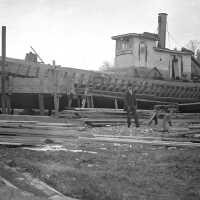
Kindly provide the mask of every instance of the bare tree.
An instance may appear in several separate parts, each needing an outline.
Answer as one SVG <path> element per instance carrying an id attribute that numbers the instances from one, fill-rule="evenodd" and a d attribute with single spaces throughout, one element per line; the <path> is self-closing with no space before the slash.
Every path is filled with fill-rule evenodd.
<path id="1" fill-rule="evenodd" d="M 112 69 L 113 67 L 113 65 L 108 61 L 104 61 L 103 63 L 99 68 L 100 71 L 108 71 Z"/>
<path id="2" fill-rule="evenodd" d="M 196 51 L 200 46 L 200 41 L 196 40 L 190 40 L 186 45 L 187 48 L 191 50 L 195 53 Z"/>
<path id="3" fill-rule="evenodd" d="M 190 40 L 186 45 L 187 48 L 194 52 L 194 55 L 196 59 L 200 62 L 200 41 L 198 40 Z"/>
<path id="4" fill-rule="evenodd" d="M 200 63 L 200 49 L 197 49 L 196 54 L 196 56 L 195 56 L 198 62 Z"/>

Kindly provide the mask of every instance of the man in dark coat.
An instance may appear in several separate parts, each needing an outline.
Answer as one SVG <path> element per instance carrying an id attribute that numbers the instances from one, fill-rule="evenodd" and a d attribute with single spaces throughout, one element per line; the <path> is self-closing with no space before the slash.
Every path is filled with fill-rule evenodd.
<path id="1" fill-rule="evenodd" d="M 133 114 L 135 121 L 136 128 L 137 127 L 139 127 L 139 123 L 137 111 L 136 112 L 137 107 L 136 96 L 135 92 L 130 84 L 129 84 L 127 88 L 127 90 L 125 96 L 125 100 L 124 98 L 125 102 L 124 102 L 125 104 L 125 108 L 127 112 L 127 123 L 129 128 L 131 125 L 131 119 Z"/>

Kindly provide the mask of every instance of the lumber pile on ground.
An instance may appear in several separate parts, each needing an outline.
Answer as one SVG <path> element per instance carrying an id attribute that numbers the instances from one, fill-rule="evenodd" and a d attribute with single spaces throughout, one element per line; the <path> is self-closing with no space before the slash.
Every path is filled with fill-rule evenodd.
<path id="1" fill-rule="evenodd" d="M 176 119 L 187 119 L 185 120 L 192 119 L 199 119 L 200 121 L 200 113 L 175 113 L 174 115 L 173 113 L 173 118 Z"/>
<path id="2" fill-rule="evenodd" d="M 65 110 L 61 112 L 59 117 L 64 119 L 68 119 L 72 118 L 76 119 L 80 119 L 86 123 L 87 124 L 94 126 L 118 125 L 119 125 L 127 123 L 126 122 L 126 113 L 127 112 L 122 109 L 115 109 L 95 108 L 75 108 L 77 109 L 69 110 Z M 176 124 L 194 124 L 200 124 L 200 113 L 174 113 L 172 116 L 173 123 Z M 138 110 L 139 119 L 141 124 L 146 124 L 148 120 L 150 120 L 151 117 L 154 111 L 152 110 Z M 160 113 L 160 116 L 163 116 L 164 113 Z"/>
<path id="3" fill-rule="evenodd" d="M 26 117 L 30 120 L 19 120 L 20 118 L 16 121 L 16 117 L 12 116 L 15 120 L 11 119 L 0 120 L 0 144 L 8 145 L 11 144 L 15 143 L 16 146 L 23 145 L 37 145 L 42 144 L 46 142 L 46 140 L 50 139 L 51 141 L 60 143 L 66 140 L 78 138 L 82 132 L 85 128 L 81 123 L 77 122 L 69 123 L 71 122 L 65 123 L 61 123 L 36 121 L 37 117 L 30 118 L 32 116 Z"/>
<path id="4" fill-rule="evenodd" d="M 78 118 L 83 120 L 86 124 L 94 126 L 99 126 L 114 125 L 118 125 L 125 124 L 126 122 L 126 111 L 125 111 L 122 109 L 114 109 L 96 108 L 76 108 L 78 109 L 70 110 L 65 110 L 61 112 L 59 117 L 64 118 Z M 153 111 L 151 110 L 138 110 L 138 114 L 140 119 L 141 119 L 141 122 L 150 118 L 152 114 Z"/>
<path id="5" fill-rule="evenodd" d="M 148 140 L 144 138 L 145 139 L 133 138 L 124 138 L 106 137 L 94 137 L 96 138 L 91 138 L 87 139 L 88 140 L 96 142 L 112 143 L 125 144 L 137 144 L 135 143 L 142 144 L 147 144 L 151 145 L 156 146 L 179 147 L 186 147 L 193 148 L 200 147 L 200 145 L 199 143 L 195 143 L 186 141 L 182 142 L 183 141 L 171 141 L 155 140 L 155 138 L 152 140 Z M 87 138 L 80 138 L 83 140 L 87 140 L 85 139 Z"/>
<path id="6" fill-rule="evenodd" d="M 63 117 L 63 119 L 59 118 L 59 119 L 54 117 L 48 116 L 32 115 L 17 115 L 19 114 L 14 115 L 0 114 L 0 120 L 17 121 L 36 121 L 40 122 L 55 123 L 67 123 L 71 120 L 68 120 L 68 118 L 64 119 Z"/>

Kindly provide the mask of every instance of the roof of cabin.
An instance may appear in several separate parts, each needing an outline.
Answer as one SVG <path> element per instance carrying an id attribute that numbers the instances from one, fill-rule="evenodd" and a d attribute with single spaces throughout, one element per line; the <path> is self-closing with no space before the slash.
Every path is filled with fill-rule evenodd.
<path id="1" fill-rule="evenodd" d="M 145 39 L 151 40 L 158 41 L 158 34 L 151 33 L 147 32 L 145 32 L 141 34 L 133 33 L 124 34 L 115 36 L 112 37 L 113 40 L 117 40 L 122 38 L 131 37 L 135 37 Z M 169 48 L 161 48 L 155 47 L 154 50 L 157 51 L 171 53 L 176 54 L 189 55 L 193 55 L 193 52 L 185 49 L 184 50 L 184 47 L 182 51 L 167 49 Z"/>
<path id="2" fill-rule="evenodd" d="M 157 51 L 162 52 L 166 52 L 174 54 L 190 55 L 193 55 L 193 53 L 189 51 L 183 51 L 173 50 L 166 48 L 163 49 L 163 48 L 154 47 L 154 50 Z"/>
<path id="3" fill-rule="evenodd" d="M 133 33 L 124 34 L 111 37 L 114 41 L 115 40 L 126 37 L 136 37 L 146 39 L 153 40 L 157 41 L 158 39 L 158 34 L 151 33 L 147 32 L 145 32 L 141 34 Z"/>

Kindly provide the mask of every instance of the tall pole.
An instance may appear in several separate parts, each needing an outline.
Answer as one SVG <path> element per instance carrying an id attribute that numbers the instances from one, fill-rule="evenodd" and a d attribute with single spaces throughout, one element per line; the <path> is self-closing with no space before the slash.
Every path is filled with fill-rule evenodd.
<path id="1" fill-rule="evenodd" d="M 1 81 L 1 89 L 2 95 L 1 93 L 2 109 L 2 113 L 5 114 L 6 112 L 6 90 L 5 86 L 7 85 L 5 85 L 6 77 L 5 67 L 6 53 L 6 26 L 2 26 L 2 64 L 1 62 L 2 66 Z"/>
<path id="2" fill-rule="evenodd" d="M 55 117 L 58 117 L 59 111 L 59 101 L 58 90 L 57 92 L 58 88 L 58 81 L 57 72 L 55 60 L 53 60 L 54 77 L 54 105 L 55 113 Z"/>

